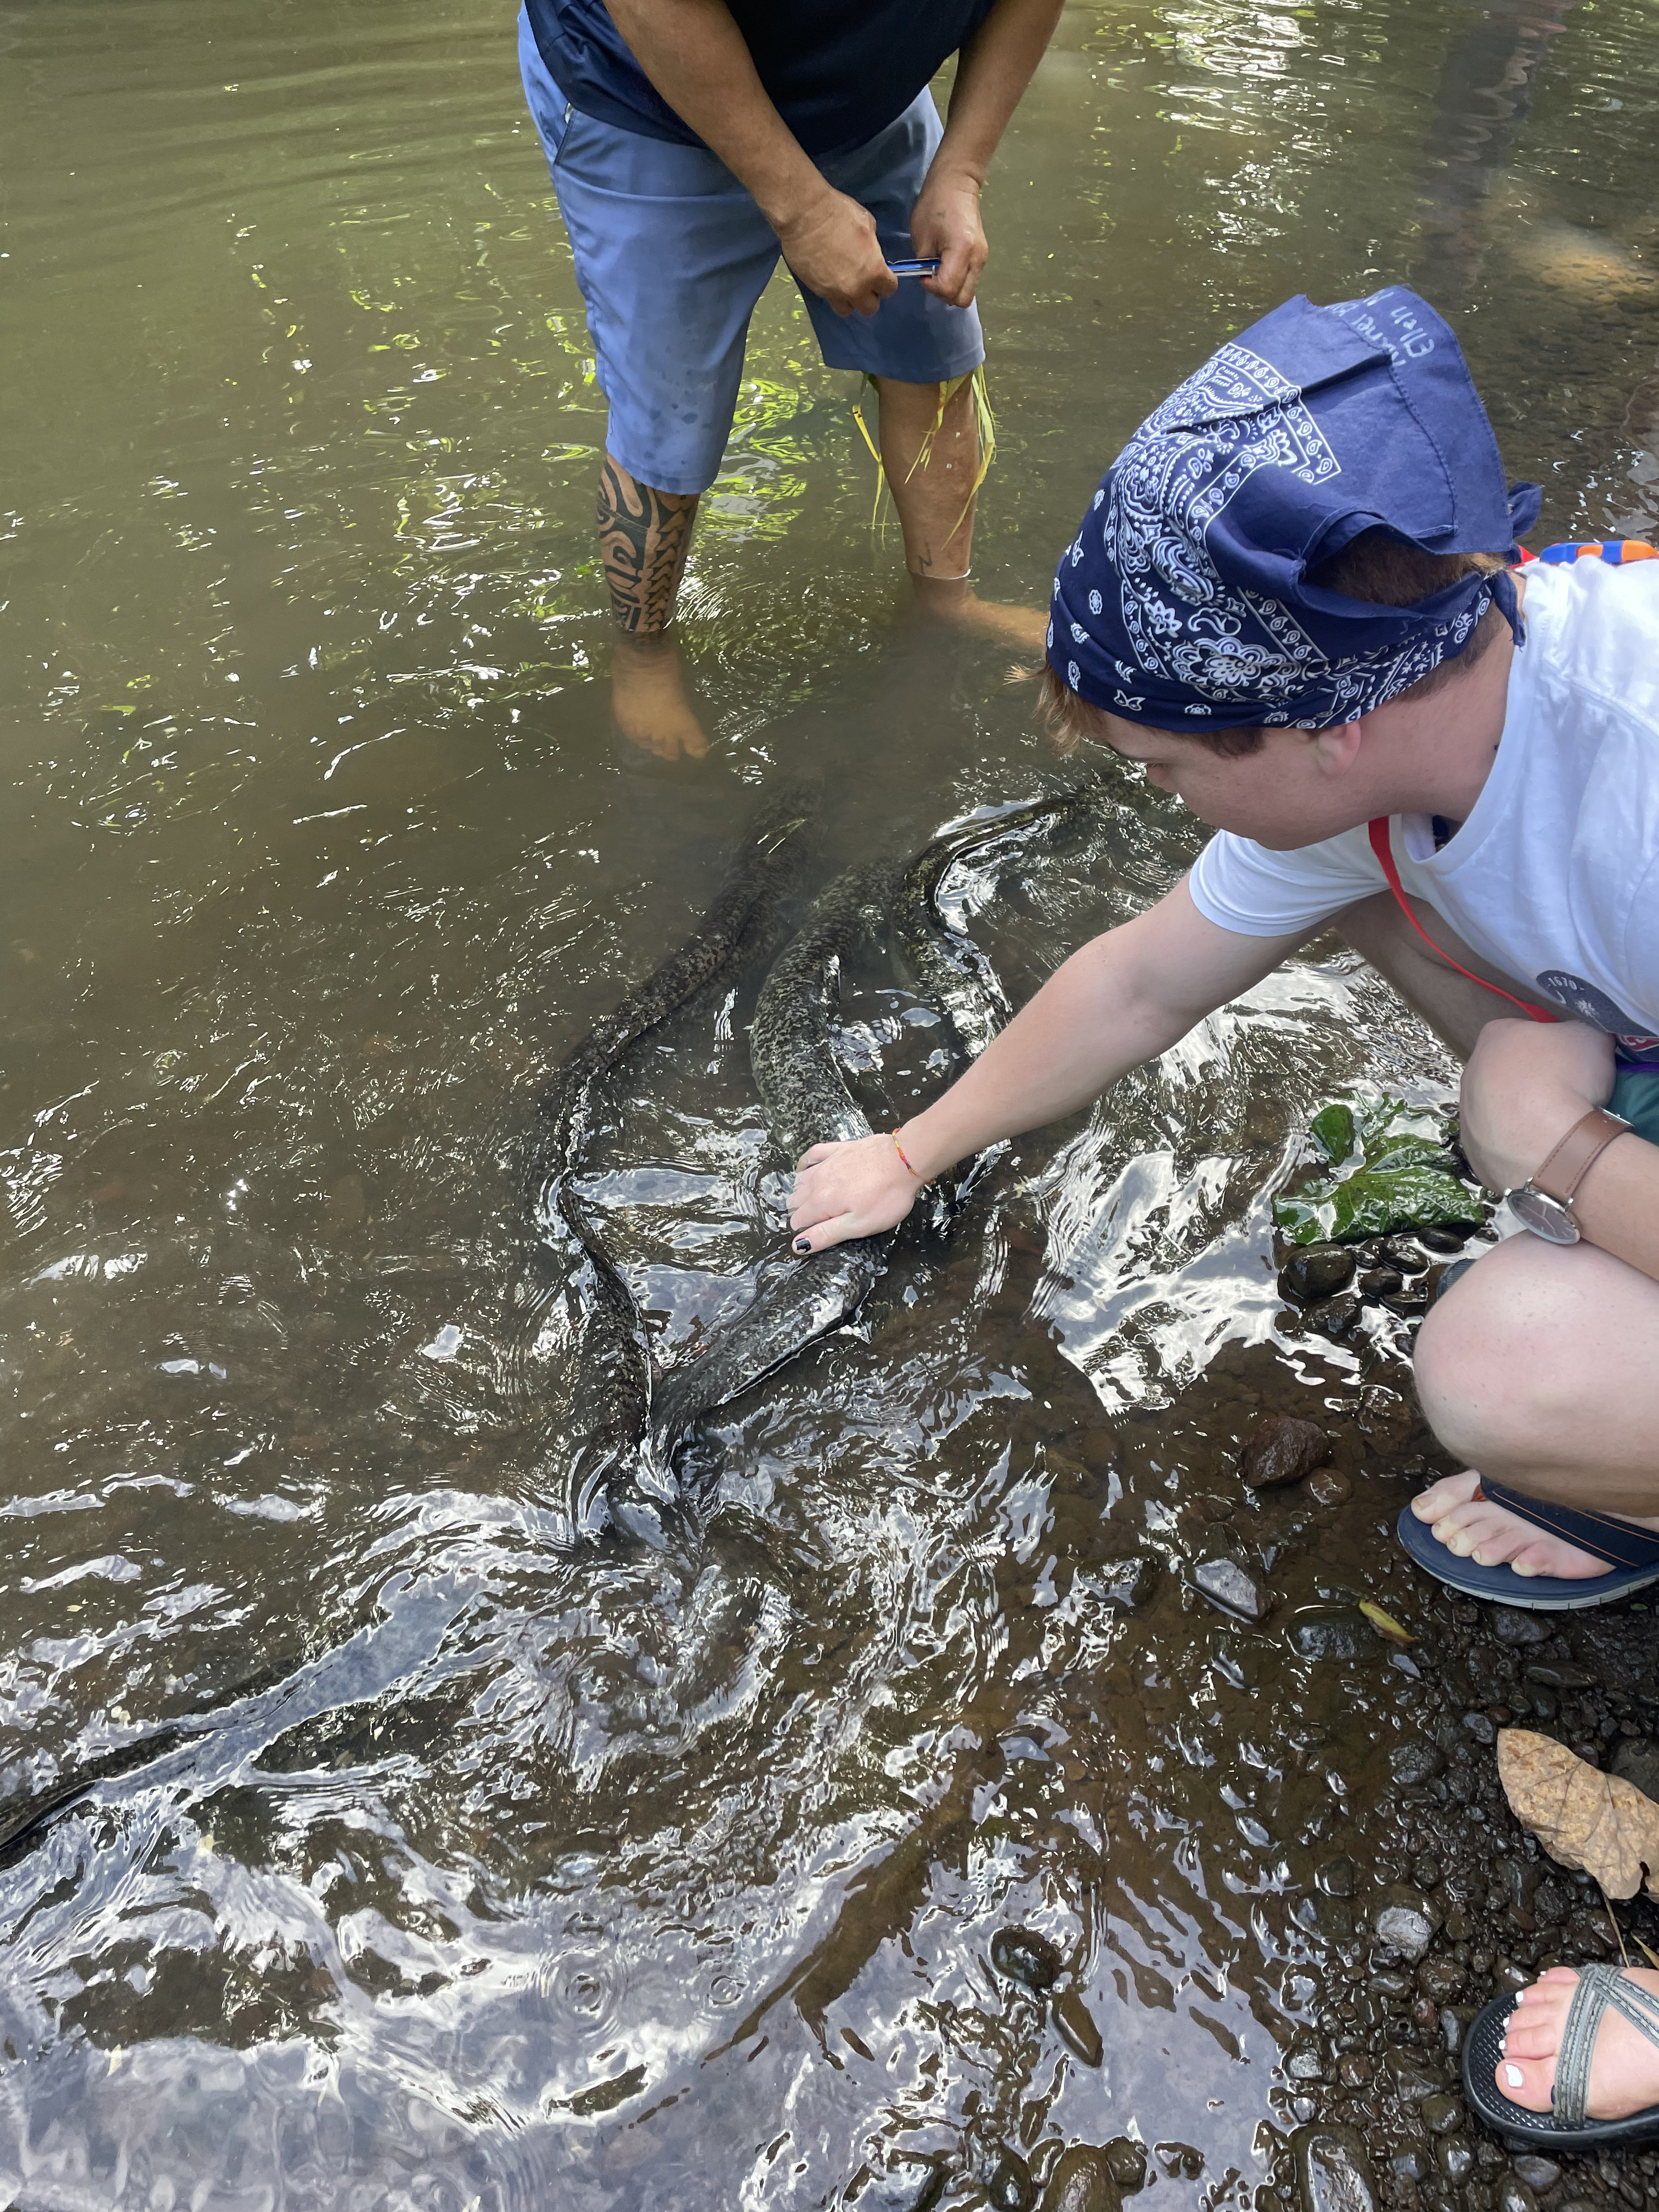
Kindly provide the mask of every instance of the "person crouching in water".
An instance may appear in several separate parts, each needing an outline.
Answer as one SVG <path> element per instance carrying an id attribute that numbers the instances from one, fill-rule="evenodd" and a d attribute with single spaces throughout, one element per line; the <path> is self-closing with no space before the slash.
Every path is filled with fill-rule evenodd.
<path id="1" fill-rule="evenodd" d="M 1516 543 L 1538 516 L 1537 487 L 1507 489 L 1492 432 L 1450 327 L 1417 295 L 1398 287 L 1326 307 L 1293 298 L 1227 344 L 1155 410 L 1109 470 L 1058 569 L 1044 679 L 1050 721 L 1130 761 L 1218 832 L 1164 900 L 1074 953 L 951 1091 L 893 1133 L 812 1148 L 800 1161 L 790 1217 L 798 1252 L 893 1228 L 926 1181 L 991 1145 L 1076 1111 L 1332 927 L 1376 967 L 1462 1059 L 1462 1141 L 1483 1182 L 1515 1197 L 1526 1227 L 1463 1269 L 1421 1327 L 1415 1374 L 1425 1418 L 1468 1471 L 1437 1483 L 1401 1513 L 1401 1534 L 1417 1559 L 1455 1588 L 1538 1607 L 1591 1605 L 1659 1577 L 1659 560 L 1531 562 Z M 1556 1970 L 1525 1992 L 1476 2106 L 1516 2136 L 1533 2124 L 1566 2143 L 1575 2125 L 1659 2126 L 1659 1974 Z M 1563 2034 L 1595 2060 L 1556 2082 Z"/>

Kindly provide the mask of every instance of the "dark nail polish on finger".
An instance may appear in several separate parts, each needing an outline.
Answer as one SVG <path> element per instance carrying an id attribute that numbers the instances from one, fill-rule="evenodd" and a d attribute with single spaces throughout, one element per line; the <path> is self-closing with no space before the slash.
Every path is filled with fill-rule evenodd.
<path id="1" fill-rule="evenodd" d="M 805 1253 L 810 1250 L 810 1240 L 805 1237 L 794 1240 L 793 1249 L 799 1253 Z"/>

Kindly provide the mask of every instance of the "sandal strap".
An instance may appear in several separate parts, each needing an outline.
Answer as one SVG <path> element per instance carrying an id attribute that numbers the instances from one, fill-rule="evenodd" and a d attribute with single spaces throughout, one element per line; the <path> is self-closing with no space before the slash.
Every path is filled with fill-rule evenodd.
<path id="1" fill-rule="evenodd" d="M 1581 1969 L 1564 2025 L 1552 2093 L 1552 2113 L 1559 2125 L 1572 2128 L 1584 2126 L 1594 2045 L 1604 2014 L 1609 2008 L 1617 2011 L 1648 2040 L 1659 2049 L 1659 1996 L 1631 1981 L 1620 1969 L 1607 1964 L 1592 1964 Z"/>
<path id="2" fill-rule="evenodd" d="M 1659 1564 L 1659 1534 L 1610 1514 L 1555 1504 L 1528 1496 L 1482 1476 L 1479 1493 L 1522 1519 L 1604 1560 L 1612 1568 L 1638 1569 Z"/>

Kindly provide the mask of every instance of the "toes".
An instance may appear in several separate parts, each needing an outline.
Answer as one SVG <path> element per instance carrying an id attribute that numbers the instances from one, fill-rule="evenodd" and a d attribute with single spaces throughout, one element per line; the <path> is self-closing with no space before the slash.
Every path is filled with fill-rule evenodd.
<path id="1" fill-rule="evenodd" d="M 1411 1510 L 1419 1519 L 1432 1522 L 1441 1518 L 1454 1508 L 1468 1503 L 1479 1482 L 1478 1475 L 1470 1471 L 1443 1479 L 1411 1500 Z"/>
<path id="2" fill-rule="evenodd" d="M 1550 2110 L 1553 2063 L 1523 2063 L 1506 2056 L 1494 2069 L 1495 2086 L 1506 2098 L 1527 2109 L 1540 2112 Z"/>
<path id="3" fill-rule="evenodd" d="M 1534 2020 L 1512 2018 L 1504 2040 L 1504 2058 L 1514 2062 L 1552 2060 L 1559 2049 L 1560 2015 L 1552 2013 Z M 1534 2008 L 1542 2014 L 1543 2008 Z"/>

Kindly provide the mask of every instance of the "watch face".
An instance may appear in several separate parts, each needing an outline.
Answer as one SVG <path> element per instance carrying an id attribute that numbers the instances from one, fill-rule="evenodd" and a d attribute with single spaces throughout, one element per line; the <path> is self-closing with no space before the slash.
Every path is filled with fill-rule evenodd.
<path id="1" fill-rule="evenodd" d="M 1514 1216 L 1526 1230 L 1548 1242 L 1565 1245 L 1580 1242 L 1580 1231 L 1570 1208 L 1557 1199 L 1527 1186 L 1508 1193 L 1508 1202 Z"/>

